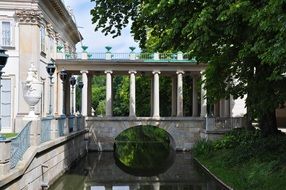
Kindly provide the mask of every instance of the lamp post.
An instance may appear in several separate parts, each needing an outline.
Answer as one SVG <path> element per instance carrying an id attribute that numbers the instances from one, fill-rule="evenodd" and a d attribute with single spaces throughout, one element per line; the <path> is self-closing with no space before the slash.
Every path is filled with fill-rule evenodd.
<path id="1" fill-rule="evenodd" d="M 79 110 L 80 116 L 82 112 L 82 89 L 84 85 L 82 81 L 78 81 L 78 86 L 80 90 L 80 95 L 81 93 L 80 98 L 81 96 L 80 100 L 80 104 L 78 105 L 80 105 Z"/>
<path id="2" fill-rule="evenodd" d="M 62 97 L 62 114 L 66 115 L 65 114 L 65 103 L 64 105 L 65 97 L 65 86 L 64 84 L 67 78 L 67 71 L 64 69 L 63 68 L 60 72 L 60 78 L 62 81 L 63 94 Z"/>
<path id="3" fill-rule="evenodd" d="M 5 66 L 7 62 L 7 60 L 9 56 L 6 53 L 5 55 L 5 51 L 8 51 L 6 50 L 5 50 L 0 47 L 0 132 L 2 128 L 1 119 L 2 119 L 1 106 L 2 103 L 1 98 L 1 91 L 2 83 L 1 85 L 2 74 L 3 74 L 2 70 Z M 4 138 L 0 133 L 0 140 L 5 140 L 5 136 Z"/>
<path id="4" fill-rule="evenodd" d="M 76 80 L 74 76 L 72 76 L 72 78 L 71 76 L 69 80 L 71 87 L 72 85 L 72 96 L 73 98 L 74 94 L 74 85 L 76 84 Z M 72 98 L 72 105 L 71 115 L 74 115 L 74 99 Z"/>
<path id="5" fill-rule="evenodd" d="M 50 91 L 49 106 L 49 111 L 48 115 L 52 115 L 52 88 L 53 82 L 52 82 L 54 71 L 55 73 L 55 66 L 54 62 L 50 62 L 52 63 L 48 63 L 48 65 L 46 67 L 47 73 L 49 74 L 50 82 Z"/>

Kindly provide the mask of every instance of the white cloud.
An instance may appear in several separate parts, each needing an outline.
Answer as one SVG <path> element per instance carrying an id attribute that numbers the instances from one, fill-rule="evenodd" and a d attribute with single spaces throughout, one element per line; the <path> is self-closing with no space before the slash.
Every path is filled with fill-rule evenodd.
<path id="1" fill-rule="evenodd" d="M 130 52 L 129 47 L 132 46 L 136 47 L 137 52 L 141 51 L 138 46 L 138 43 L 134 42 L 133 38 L 130 33 L 130 27 L 123 30 L 121 36 L 113 39 L 111 36 L 106 36 L 100 32 L 94 32 L 94 25 L 92 25 L 90 10 L 94 7 L 95 3 L 88 0 L 62 0 L 66 6 L 70 6 L 75 16 L 77 24 L 82 35 L 84 37 L 83 44 L 89 46 L 88 51 L 93 52 L 105 52 L 105 46 L 112 46 L 112 52 L 125 53 Z M 77 47 L 80 52 L 80 44 Z"/>

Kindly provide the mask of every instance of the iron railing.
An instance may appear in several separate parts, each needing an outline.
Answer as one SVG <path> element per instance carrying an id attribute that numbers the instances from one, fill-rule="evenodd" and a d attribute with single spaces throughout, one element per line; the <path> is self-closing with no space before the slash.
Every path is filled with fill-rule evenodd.
<path id="1" fill-rule="evenodd" d="M 10 165 L 10 169 L 13 169 L 22 158 L 27 149 L 30 147 L 30 138 L 29 136 L 30 134 L 31 120 L 16 137 L 11 140 L 11 146 Z"/>
<path id="2" fill-rule="evenodd" d="M 47 141 L 51 140 L 51 124 L 52 118 L 42 118 L 41 123 L 41 128 L 40 139 L 41 143 L 47 142 Z"/>

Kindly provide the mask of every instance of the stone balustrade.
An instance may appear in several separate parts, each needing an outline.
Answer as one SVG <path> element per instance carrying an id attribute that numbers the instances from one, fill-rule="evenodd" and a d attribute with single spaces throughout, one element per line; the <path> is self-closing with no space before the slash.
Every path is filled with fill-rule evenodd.
<path id="1" fill-rule="evenodd" d="M 127 53 L 116 53 L 108 52 L 104 53 L 98 52 L 92 52 L 82 51 L 84 52 L 71 53 L 59 51 L 58 53 L 57 51 L 57 59 L 70 59 L 95 60 L 93 59 L 102 60 L 142 60 L 154 62 L 166 61 L 170 62 L 174 62 L 187 61 L 192 63 L 196 63 L 196 62 L 195 58 L 192 58 L 190 54 L 181 52 L 173 53 L 157 53 L 159 52 L 153 53 L 137 53 L 133 52 Z"/>

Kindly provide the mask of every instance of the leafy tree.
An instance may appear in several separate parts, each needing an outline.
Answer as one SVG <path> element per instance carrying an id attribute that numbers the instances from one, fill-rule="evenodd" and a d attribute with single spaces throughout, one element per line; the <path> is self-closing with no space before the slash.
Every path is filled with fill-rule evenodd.
<path id="1" fill-rule="evenodd" d="M 92 78 L 92 107 L 93 107 L 95 111 L 95 115 L 104 115 L 105 113 L 105 101 L 106 97 L 105 84 L 105 77 L 103 76 L 96 76 Z"/>
<path id="2" fill-rule="evenodd" d="M 113 82 L 113 89 L 114 93 L 113 104 L 113 112 L 114 116 L 128 116 L 129 114 L 129 77 L 125 76 L 115 76 Z"/>
<path id="3" fill-rule="evenodd" d="M 95 8 L 91 10 L 96 30 L 103 29 L 104 34 L 120 35 L 120 31 L 132 20 L 132 30 L 135 40 L 139 40 L 141 48 L 148 48 L 148 39 L 159 39 L 154 43 L 149 43 L 152 48 L 161 51 L 170 50 L 174 51 L 181 50 L 192 53 L 199 62 L 207 63 L 206 76 L 206 86 L 208 99 L 213 102 L 232 94 L 235 98 L 242 97 L 247 94 L 246 103 L 248 111 L 248 118 L 258 118 L 260 128 L 265 135 L 274 134 L 278 132 L 276 123 L 275 110 L 278 106 L 284 103 L 286 98 L 285 78 L 283 74 L 286 69 L 286 4 L 285 0 L 262 0 L 258 1 L 244 0 L 219 0 L 213 1 L 207 0 L 203 1 L 177 0 L 149 0 L 143 1 L 137 0 L 133 1 L 121 0 L 90 0 L 96 2 Z"/>

